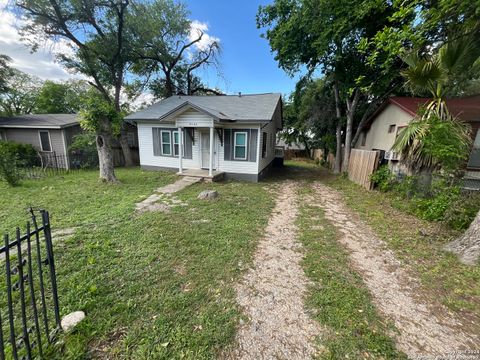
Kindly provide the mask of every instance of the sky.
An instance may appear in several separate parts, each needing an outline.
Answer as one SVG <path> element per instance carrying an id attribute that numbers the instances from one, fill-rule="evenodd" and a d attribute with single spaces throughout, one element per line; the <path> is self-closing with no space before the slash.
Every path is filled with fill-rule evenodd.
<path id="1" fill-rule="evenodd" d="M 284 71 L 279 68 L 269 47 L 268 41 L 260 36 L 262 31 L 256 28 L 255 18 L 259 5 L 269 4 L 269 0 L 250 0 L 238 1 L 212 0 L 185 0 L 191 12 L 190 18 L 196 26 L 206 31 L 207 38 L 219 40 L 221 48 L 219 71 L 213 70 L 203 71 L 199 74 L 210 88 L 216 87 L 229 94 L 277 92 L 288 94 L 293 90 L 298 77 L 291 78 Z M 76 76 L 66 72 L 55 60 L 54 52 L 68 50 L 65 44 L 49 42 L 44 44 L 38 52 L 32 54 L 29 49 L 21 41 L 18 28 L 21 23 L 9 10 L 7 6 L 8 0 L 0 0 L 0 54 L 6 54 L 13 59 L 13 66 L 27 73 L 38 76 L 42 79 L 61 81 Z"/>

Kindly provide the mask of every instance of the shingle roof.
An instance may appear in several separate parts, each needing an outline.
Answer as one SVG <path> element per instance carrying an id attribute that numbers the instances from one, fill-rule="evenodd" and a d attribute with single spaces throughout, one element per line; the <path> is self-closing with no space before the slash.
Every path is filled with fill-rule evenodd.
<path id="1" fill-rule="evenodd" d="M 480 122 L 480 95 L 469 96 L 469 97 L 449 99 L 446 100 L 447 107 L 452 115 L 466 122 Z M 407 97 L 391 97 L 387 100 L 385 106 L 389 103 L 394 104 L 398 106 L 413 116 L 415 116 L 420 107 L 426 104 L 430 100 L 429 98 Z M 377 115 L 378 111 L 373 116 L 373 117 Z M 378 110 L 382 111 L 383 107 Z"/>
<path id="2" fill-rule="evenodd" d="M 11 117 L 0 117 L 0 127 L 6 127 L 31 128 L 62 128 L 78 124 L 79 123 L 78 114 L 29 114 L 27 115 L 22 115 Z"/>
<path id="3" fill-rule="evenodd" d="M 269 93 L 267 94 L 256 94 L 217 96 L 172 96 L 162 100 L 145 109 L 130 115 L 126 117 L 126 120 L 156 120 L 161 119 L 178 110 L 185 106 L 189 106 L 195 108 L 200 111 L 207 113 L 218 120 L 239 121 L 270 121 L 281 98 L 281 94 L 275 93 Z"/>

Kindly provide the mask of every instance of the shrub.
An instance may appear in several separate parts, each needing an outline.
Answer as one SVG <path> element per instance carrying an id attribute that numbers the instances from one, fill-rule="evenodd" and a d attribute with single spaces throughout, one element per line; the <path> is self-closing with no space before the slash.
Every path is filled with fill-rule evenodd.
<path id="1" fill-rule="evenodd" d="M 454 201 L 453 201 L 447 209 L 444 215 L 444 222 L 450 227 L 454 229 L 459 230 L 467 229 L 473 220 L 480 209 L 480 192 L 476 191 L 471 192 L 463 193 Z"/>
<path id="2" fill-rule="evenodd" d="M 24 144 L 8 141 L 0 141 L 0 151 L 4 154 L 8 153 L 16 155 L 19 162 L 24 166 L 30 167 L 33 166 L 37 166 L 41 163 L 36 149 L 30 144 Z"/>
<path id="3" fill-rule="evenodd" d="M 98 166 L 98 155 L 97 151 L 95 138 L 95 134 L 87 132 L 88 133 L 82 133 L 74 136 L 73 141 L 69 148 L 70 157 L 71 157 L 72 166 L 78 168 L 90 168 Z"/>
<path id="4" fill-rule="evenodd" d="M 19 184 L 21 178 L 19 169 L 20 165 L 19 158 L 16 154 L 10 151 L 5 147 L 0 145 L 0 178 L 5 181 L 11 186 L 15 186 Z"/>
<path id="5" fill-rule="evenodd" d="M 385 192 L 392 190 L 395 183 L 395 177 L 388 167 L 387 165 L 381 165 L 371 176 L 370 174 L 370 179 L 373 183 L 380 191 Z"/>
<path id="6" fill-rule="evenodd" d="M 428 192 L 421 197 L 415 197 L 412 204 L 414 207 L 414 212 L 420 217 L 426 220 L 433 221 L 442 221 L 446 212 L 453 202 L 457 201 L 460 196 L 460 187 L 453 185 L 443 178 L 438 178 L 433 181 Z"/>
<path id="7" fill-rule="evenodd" d="M 36 166 L 40 164 L 40 160 L 38 156 L 37 152 L 33 146 L 29 144 L 23 144 L 6 141 L 0 141 L 0 179 L 6 181 L 10 186 L 14 186 L 18 185 L 22 177 L 22 168 Z"/>

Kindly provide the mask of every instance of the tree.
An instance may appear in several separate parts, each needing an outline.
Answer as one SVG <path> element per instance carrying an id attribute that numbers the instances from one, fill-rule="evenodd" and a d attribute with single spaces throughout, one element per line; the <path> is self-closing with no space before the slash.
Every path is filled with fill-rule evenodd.
<path id="1" fill-rule="evenodd" d="M 6 82 L 5 91 L 0 94 L 0 111 L 3 115 L 10 116 L 32 113 L 35 109 L 37 96 L 42 83 L 39 78 L 27 74 L 12 68 L 10 71 L 10 75 Z"/>
<path id="2" fill-rule="evenodd" d="M 415 169 L 423 168 L 433 169 L 440 168 L 451 170 L 458 166 L 468 155 L 469 144 L 471 140 L 466 129 L 466 125 L 459 122 L 449 113 L 445 99 L 449 87 L 455 85 L 455 80 L 471 73 L 471 69 L 479 61 L 480 49 L 475 45 L 476 39 L 471 32 L 443 44 L 434 54 L 422 54 L 417 51 L 408 53 L 403 57 L 409 67 L 402 73 L 406 80 L 406 85 L 415 93 L 429 93 L 432 99 L 427 105 L 425 111 L 405 129 L 400 133 L 393 147 L 402 154 L 402 160 Z M 462 261 L 473 265 L 480 255 L 480 211 L 464 235 L 446 246 L 446 250 L 451 250 L 459 254 Z"/>
<path id="3" fill-rule="evenodd" d="M 217 40 L 207 41 L 206 35 L 202 29 L 195 29 L 192 22 L 188 19 L 189 13 L 184 4 L 176 4 L 171 0 L 167 0 L 135 4 L 129 20 L 133 25 L 132 35 L 134 42 L 133 52 L 141 61 L 133 68 L 137 73 L 148 78 L 153 77 L 152 87 L 157 96 L 166 97 L 176 94 L 192 95 L 199 92 L 206 92 L 217 93 L 217 91 L 206 88 L 195 74 L 195 71 L 208 66 L 217 66 L 217 57 L 220 48 Z"/>
<path id="4" fill-rule="evenodd" d="M 82 98 L 85 96 L 89 85 L 82 81 L 55 82 L 46 80 L 43 84 L 39 91 L 35 101 L 35 112 L 42 114 L 76 113 L 80 110 Z"/>
<path id="5" fill-rule="evenodd" d="M 266 29 L 264 36 L 267 38 L 280 66 L 290 74 L 297 72 L 301 66 L 306 66 L 311 74 L 317 67 L 330 79 L 331 89 L 336 106 L 337 127 L 336 131 L 337 143 L 337 163 L 334 171 L 339 172 L 340 158 L 342 147 L 342 130 L 345 125 L 344 169 L 348 168 L 350 149 L 354 140 L 359 138 L 353 132 L 357 117 L 357 111 L 361 102 L 372 103 L 373 107 L 392 90 L 392 85 L 398 77 L 398 63 L 392 62 L 389 68 L 379 66 L 383 61 L 381 54 L 373 61 L 366 56 L 362 46 L 386 25 L 397 20 L 390 18 L 393 8 L 388 2 L 366 1 L 360 6 L 351 6 L 351 2 L 341 0 L 315 1 L 299 0 L 276 0 L 273 4 L 261 7 L 257 16 L 257 27 Z"/>
<path id="6" fill-rule="evenodd" d="M 125 74 L 133 60 L 131 54 L 127 36 L 128 32 L 126 20 L 128 8 L 130 4 L 129 0 L 109 1 L 92 0 L 86 1 L 67 0 L 63 1 L 53 0 L 44 1 L 28 0 L 18 0 L 17 4 L 26 20 L 25 24 L 22 30 L 29 40 L 34 51 L 45 37 L 57 41 L 61 39 L 67 42 L 73 51 L 61 53 L 59 57 L 66 68 L 82 73 L 91 79 L 89 83 L 120 113 L 120 99 L 122 87 L 125 82 Z M 117 182 L 113 168 L 113 159 L 110 149 L 110 145 L 112 141 L 112 124 L 113 118 L 101 117 L 96 135 L 100 166 L 100 178 L 110 182 Z M 120 141 L 127 166 L 133 163 L 131 153 L 128 144 L 125 130 L 121 129 Z"/>
<path id="7" fill-rule="evenodd" d="M 119 133 L 122 125 L 124 114 L 116 109 L 113 104 L 105 99 L 103 95 L 95 89 L 93 87 L 86 95 L 82 103 L 82 107 L 80 111 L 81 125 L 84 130 L 98 134 L 110 133 L 117 134 Z M 100 174 L 114 173 L 113 164 L 113 158 L 103 158 L 107 161 L 99 161 Z M 96 136 L 96 143 L 97 149 L 100 147 L 108 150 L 103 153 L 103 157 L 112 156 L 111 147 L 112 143 L 108 142 L 101 144 L 98 142 L 108 138 Z M 108 128 L 102 128 L 108 125 Z M 113 181 L 111 180 L 104 179 L 108 181 Z"/>
<path id="8" fill-rule="evenodd" d="M 470 35 L 456 39 L 441 46 L 438 51 L 433 54 L 420 54 L 418 50 L 407 53 L 403 58 L 408 67 L 402 73 L 406 81 L 405 86 L 415 94 L 423 94 L 428 93 L 431 98 L 419 117 L 408 125 L 399 135 L 392 148 L 401 154 L 402 161 L 414 170 L 424 169 L 451 168 L 460 165 L 461 161 L 466 159 L 471 139 L 467 127 L 452 117 L 448 110 L 446 102 L 446 96 L 449 86 L 453 85 L 456 79 L 464 73 L 468 73 L 480 56 L 480 49 L 475 48 L 473 40 Z"/>
<path id="9" fill-rule="evenodd" d="M 297 83 L 296 88 L 285 103 L 283 114 L 285 130 L 280 135 L 287 143 L 294 142 L 302 143 L 308 151 L 313 148 L 320 148 L 324 149 L 325 156 L 329 151 L 334 151 L 335 145 L 335 140 L 336 122 L 334 101 L 329 90 L 330 86 L 327 80 L 323 79 L 311 80 L 306 76 Z"/>
<path id="10" fill-rule="evenodd" d="M 0 95 L 8 90 L 8 81 L 12 74 L 12 70 L 10 66 L 9 65 L 10 60 L 11 62 L 11 58 L 5 55 L 0 54 Z"/>

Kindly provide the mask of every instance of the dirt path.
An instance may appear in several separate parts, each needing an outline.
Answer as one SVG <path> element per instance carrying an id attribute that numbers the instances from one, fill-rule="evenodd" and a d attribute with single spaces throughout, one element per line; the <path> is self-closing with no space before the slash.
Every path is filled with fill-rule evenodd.
<path id="1" fill-rule="evenodd" d="M 331 221 L 341 234 L 340 241 L 349 251 L 351 260 L 354 267 L 363 277 L 377 307 L 385 317 L 391 320 L 399 331 L 395 336 L 398 348 L 410 357 L 415 358 L 420 354 L 437 355 L 445 354 L 457 350 L 480 350 L 480 336 L 466 333 L 461 330 L 462 320 L 450 314 L 446 308 L 431 304 L 421 296 L 422 290 L 418 280 L 410 276 L 391 251 L 387 249 L 385 243 L 375 235 L 371 229 L 365 224 L 345 206 L 339 193 L 323 184 L 317 183 L 314 186 L 317 196 L 318 206 L 324 209 L 327 220 Z"/>
<path id="2" fill-rule="evenodd" d="M 310 319 L 304 308 L 303 299 L 307 284 L 307 279 L 300 265 L 302 259 L 301 246 L 296 237 L 296 228 L 294 224 L 298 210 L 296 194 L 296 187 L 292 181 L 286 181 L 277 189 L 279 196 L 267 227 L 265 236 L 259 243 L 255 254 L 253 267 L 247 272 L 237 288 L 237 300 L 243 309 L 244 314 L 249 320 L 242 325 L 237 334 L 235 350 L 222 356 L 227 359 L 307 359 L 312 357 L 316 351 L 313 340 L 323 332 L 317 323 Z"/>

